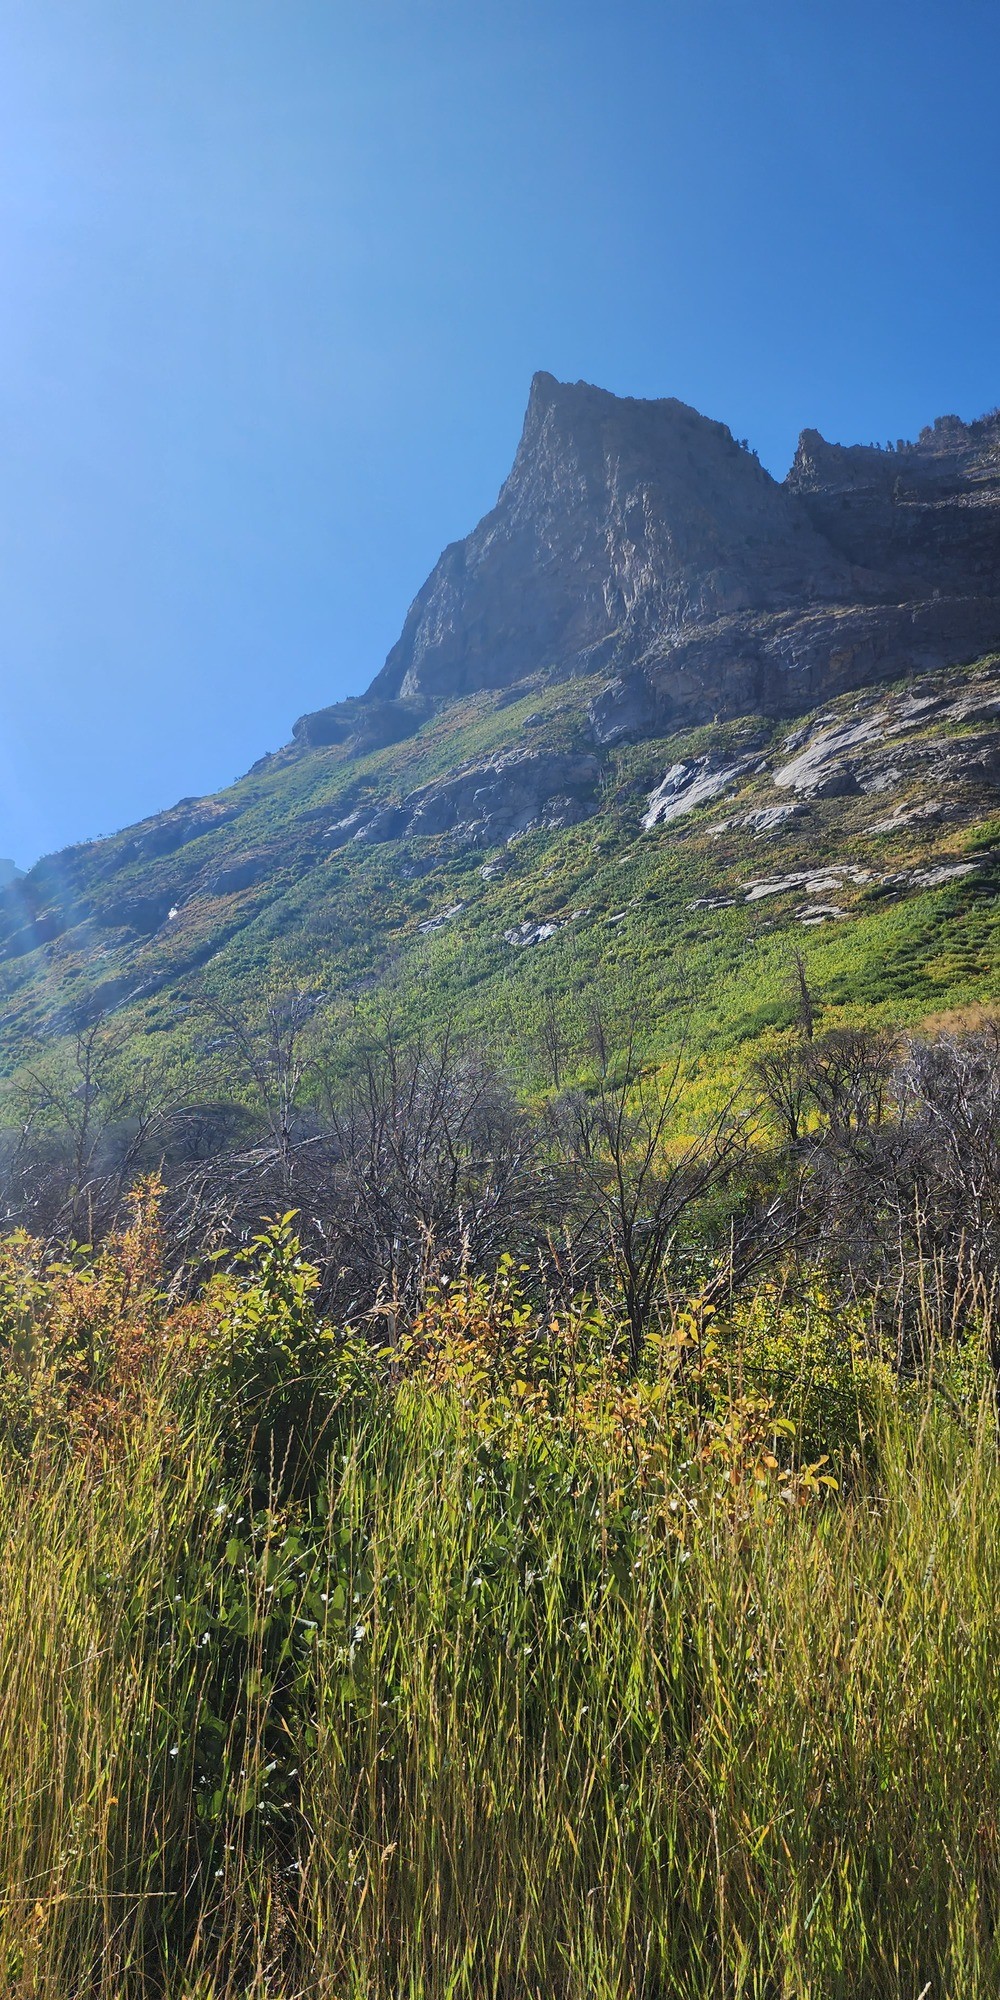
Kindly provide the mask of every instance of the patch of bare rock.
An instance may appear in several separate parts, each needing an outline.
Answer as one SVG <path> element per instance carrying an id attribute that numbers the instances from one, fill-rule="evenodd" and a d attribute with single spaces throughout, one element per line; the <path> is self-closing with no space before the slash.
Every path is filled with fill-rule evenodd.
<path id="1" fill-rule="evenodd" d="M 870 698 L 846 716 L 826 713 L 803 722 L 769 755 L 754 754 L 735 759 L 708 755 L 674 763 L 646 800 L 641 822 L 646 832 L 675 823 L 702 805 L 754 783 L 752 796 L 704 830 L 713 837 L 739 830 L 758 840 L 780 834 L 818 802 L 867 796 L 877 798 L 897 792 L 911 793 L 863 830 L 876 835 L 962 817 L 973 800 L 981 806 L 982 794 L 1000 794 L 1000 686 L 994 680 L 981 686 Z M 774 786 L 770 800 L 762 787 Z"/>
<path id="2" fill-rule="evenodd" d="M 367 843 L 446 834 L 460 844 L 483 848 L 503 845 L 533 829 L 555 830 L 575 824 L 596 810 L 600 765 L 594 753 L 540 751 L 513 751 L 451 777 L 426 783 L 401 801 L 373 809 L 359 807 L 328 829 L 327 842 L 332 849 L 353 841 Z"/>
<path id="3" fill-rule="evenodd" d="M 660 784 L 649 796 L 641 824 L 647 831 L 658 825 L 664 825 L 692 811 L 698 806 L 720 797 L 740 780 L 758 760 L 746 757 L 718 767 L 708 755 L 676 763 L 669 768 Z"/>
<path id="4" fill-rule="evenodd" d="M 697 897 L 687 905 L 691 911 L 727 909 L 741 904 L 752 905 L 798 892 L 809 899 L 794 910 L 794 916 L 801 924 L 845 918 L 852 913 L 835 902 L 821 902 L 815 899 L 834 896 L 846 888 L 865 889 L 877 887 L 903 894 L 939 887 L 980 872 L 981 861 L 945 861 L 883 873 L 853 864 L 837 864 L 821 868 L 794 870 L 744 884 L 737 895 Z"/>

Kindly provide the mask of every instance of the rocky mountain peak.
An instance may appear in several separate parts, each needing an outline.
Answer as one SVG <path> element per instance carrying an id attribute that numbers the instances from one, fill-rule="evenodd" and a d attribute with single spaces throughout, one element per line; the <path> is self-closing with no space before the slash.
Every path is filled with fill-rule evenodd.
<path id="1" fill-rule="evenodd" d="M 338 742 L 365 749 L 412 733 L 433 708 L 479 690 L 505 688 L 537 676 L 610 675 L 593 711 L 596 740 L 606 742 L 676 722 L 748 711 L 791 713 L 848 687 L 972 658 L 1000 642 L 1000 412 L 969 423 L 941 417 L 912 443 L 841 446 L 805 429 L 787 480 L 778 483 L 728 428 L 673 398 L 641 400 L 540 372 L 533 378 L 518 452 L 495 505 L 466 538 L 447 547 L 411 606 L 400 637 L 365 696 L 300 719 L 295 734 L 300 746 Z"/>
<path id="2" fill-rule="evenodd" d="M 843 565 L 816 534 L 804 510 L 727 428 L 674 399 L 640 400 L 538 374 L 533 382 L 520 445 L 496 505 L 464 541 L 449 546 L 411 607 L 400 639 L 369 692 L 377 698 L 452 698 L 483 687 L 505 686 L 547 666 L 569 673 L 632 662 L 662 632 L 738 610 L 833 596 L 849 582 Z"/>

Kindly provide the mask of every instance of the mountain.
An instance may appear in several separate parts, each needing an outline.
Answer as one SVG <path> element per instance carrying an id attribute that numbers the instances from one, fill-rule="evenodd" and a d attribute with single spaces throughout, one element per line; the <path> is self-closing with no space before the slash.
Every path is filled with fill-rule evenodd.
<path id="1" fill-rule="evenodd" d="M 514 464 L 491 513 L 437 562 L 367 693 L 299 718 L 290 743 L 217 798 L 187 799 L 113 838 L 65 850 L 0 889 L 0 979 L 5 1067 L 15 1068 L 29 1042 L 114 1010 L 134 1032 L 197 1065 L 199 1000 L 209 993 L 250 1005 L 268 977 L 307 982 L 346 1008 L 386 983 L 415 1019 L 454 1013 L 486 1032 L 507 1023 L 526 1035 L 553 999 L 569 1010 L 596 979 L 643 983 L 665 1008 L 683 993 L 690 1032 L 717 1055 L 790 1017 L 789 955 L 804 954 L 819 1003 L 835 1018 L 860 1006 L 910 1017 L 993 998 L 997 963 L 993 839 L 1000 849 L 1000 416 L 940 419 L 910 444 L 838 447 L 805 430 L 787 480 L 776 482 L 726 428 L 671 399 L 641 401 L 536 375 Z"/>
<path id="2" fill-rule="evenodd" d="M 369 690 L 369 701 L 399 705 L 392 727 L 404 730 L 424 716 L 425 704 L 515 684 L 540 671 L 612 676 L 594 720 L 599 741 L 756 709 L 784 715 L 865 681 L 971 658 L 1000 639 L 1000 413 L 968 426 L 951 417 L 894 449 L 828 446 L 815 431 L 804 431 L 788 481 L 778 484 L 728 430 L 675 400 L 638 401 L 535 376 L 518 453 L 495 507 L 466 540 L 449 546 L 411 607 L 399 640 Z M 296 738 L 308 745 L 331 739 L 354 717 L 353 705 L 341 704 L 299 721 Z"/>

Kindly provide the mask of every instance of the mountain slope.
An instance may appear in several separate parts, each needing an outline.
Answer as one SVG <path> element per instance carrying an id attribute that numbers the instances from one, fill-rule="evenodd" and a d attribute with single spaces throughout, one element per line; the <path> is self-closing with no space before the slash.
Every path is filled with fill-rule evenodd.
<path id="1" fill-rule="evenodd" d="M 777 484 L 725 428 L 672 401 L 644 403 L 536 376 L 515 464 L 493 511 L 434 568 L 369 694 L 300 719 L 291 743 L 218 798 L 186 801 L 117 836 L 50 856 L 0 895 L 1 1060 L 12 1070 L 35 1035 L 57 1036 L 104 1010 L 197 1065 L 199 999 L 211 993 L 250 1004 L 268 976 L 309 983 L 346 1008 L 389 981 L 401 1008 L 425 1019 L 453 1011 L 481 1030 L 525 1037 L 553 998 L 567 1019 L 597 979 L 637 984 L 659 994 L 667 1029 L 683 995 L 690 1033 L 718 1053 L 790 1016 L 790 954 L 803 951 L 821 1005 L 919 1015 L 993 997 L 997 952 L 992 839 L 1000 837 L 1000 697 L 1000 419 L 942 420 L 910 446 L 838 448 L 805 431 L 788 481 Z"/>

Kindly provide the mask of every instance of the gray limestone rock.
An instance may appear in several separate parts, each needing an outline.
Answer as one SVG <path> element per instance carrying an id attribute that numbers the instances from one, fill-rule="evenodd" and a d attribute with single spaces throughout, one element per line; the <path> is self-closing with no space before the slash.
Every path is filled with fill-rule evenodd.
<path id="1" fill-rule="evenodd" d="M 808 809 L 804 803 L 796 803 L 748 809 L 741 811 L 722 821 L 709 826 L 706 830 L 711 837 L 720 837 L 731 830 L 744 829 L 755 839 L 763 839 L 773 836 L 792 823 L 806 816 Z"/>
<path id="2" fill-rule="evenodd" d="M 410 608 L 402 634 L 369 692 L 379 700 L 448 699 L 480 688 L 503 687 L 552 666 L 561 673 L 608 667 L 615 673 L 635 669 L 647 647 L 662 634 L 740 611 L 855 595 L 850 567 L 813 527 L 803 502 L 771 477 L 726 428 L 673 399 L 620 398 L 584 383 L 565 384 L 544 373 L 534 377 L 518 454 L 495 507 L 466 539 L 449 546 Z"/>
<path id="3" fill-rule="evenodd" d="M 635 672 L 615 676 L 590 703 L 588 717 L 595 742 L 602 746 L 609 746 L 619 742 L 638 741 L 655 733 L 656 704 L 652 689 L 643 674 Z"/>
<path id="4" fill-rule="evenodd" d="M 519 947 L 531 947 L 545 942 L 557 934 L 562 925 L 555 921 L 539 922 L 530 919 L 505 931 L 504 938 L 508 944 Z"/>
<path id="5" fill-rule="evenodd" d="M 661 783 L 649 797 L 641 823 L 647 831 L 670 822 L 693 811 L 696 807 L 719 797 L 745 773 L 753 760 L 744 758 L 720 767 L 708 755 L 703 757 L 677 763 L 668 769 Z"/>
<path id="6" fill-rule="evenodd" d="M 426 935 L 431 934 L 443 928 L 455 919 L 466 907 L 464 902 L 460 901 L 445 908 L 434 916 L 419 923 L 417 927 L 420 933 Z"/>
<path id="7" fill-rule="evenodd" d="M 293 739 L 300 747 L 308 749 L 336 745 L 348 746 L 355 755 L 361 755 L 405 739 L 414 734 L 433 711 L 433 705 L 424 701 L 381 700 L 370 695 L 363 697 L 352 697 L 320 710 L 300 716 L 293 728 Z"/>
<path id="8" fill-rule="evenodd" d="M 851 765 L 833 760 L 810 782 L 799 786 L 800 795 L 805 799 L 818 800 L 854 795 L 860 790 L 856 773 Z"/>

